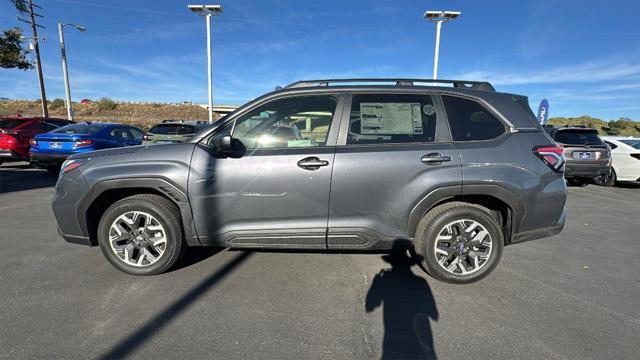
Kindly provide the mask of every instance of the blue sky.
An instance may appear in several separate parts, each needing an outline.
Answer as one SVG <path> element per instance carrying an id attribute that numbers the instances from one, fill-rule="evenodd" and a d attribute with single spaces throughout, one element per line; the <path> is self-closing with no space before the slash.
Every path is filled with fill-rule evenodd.
<path id="1" fill-rule="evenodd" d="M 214 103 L 241 104 L 281 85 L 308 78 L 357 77 L 431 77 L 436 26 L 421 19 L 426 9 L 461 10 L 463 15 L 457 20 L 443 26 L 439 77 L 491 81 L 498 90 L 528 95 L 534 111 L 542 97 L 550 101 L 550 116 L 578 116 L 586 114 L 611 120 L 623 116 L 640 120 L 640 0 L 589 1 L 585 0 L 511 1 L 486 0 L 442 1 L 270 1 L 219 0 L 225 12 L 214 20 Z M 182 101 L 207 102 L 205 20 L 191 14 L 186 7 L 189 1 L 95 0 L 40 0 L 46 28 L 40 33 L 49 39 L 41 46 L 48 98 L 64 97 L 56 23 L 60 21 L 85 25 L 89 30 L 83 34 L 69 28 L 65 32 L 73 99 L 108 97 L 118 100 L 176 102 Z M 35 99 L 39 97 L 36 72 L 0 69 L 0 97 Z M 16 13 L 7 0 L 0 0 L 0 29 L 24 24 L 16 21 Z"/>

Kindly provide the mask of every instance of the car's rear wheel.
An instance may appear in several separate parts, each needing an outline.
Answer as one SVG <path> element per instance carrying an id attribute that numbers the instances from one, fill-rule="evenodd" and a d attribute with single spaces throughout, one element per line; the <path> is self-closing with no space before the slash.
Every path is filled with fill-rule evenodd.
<path id="1" fill-rule="evenodd" d="M 461 202 L 452 202 L 438 206 L 427 213 L 418 224 L 415 243 L 416 251 L 425 270 L 436 279 L 446 282 L 463 284 L 477 281 L 487 276 L 497 265 L 501 256 L 504 243 L 503 233 L 495 216 L 492 212 L 482 206 Z"/>
<path id="2" fill-rule="evenodd" d="M 609 175 L 603 175 L 598 177 L 594 179 L 594 183 L 597 185 L 610 187 L 615 186 L 616 180 L 616 176 L 615 172 L 612 168 L 611 171 Z"/>
<path id="3" fill-rule="evenodd" d="M 182 229 L 179 210 L 172 202 L 161 196 L 152 194 L 141 194 L 125 198 L 115 203 L 104 212 L 98 227 L 98 241 L 104 255 L 115 267 L 124 272 L 135 275 L 152 275 L 162 273 L 171 268 L 179 259 L 185 250 L 186 246 Z"/>

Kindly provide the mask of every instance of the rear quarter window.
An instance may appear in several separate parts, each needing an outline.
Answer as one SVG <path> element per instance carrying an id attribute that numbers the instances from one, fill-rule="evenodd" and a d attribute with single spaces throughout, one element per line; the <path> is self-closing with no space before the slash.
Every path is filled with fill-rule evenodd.
<path id="1" fill-rule="evenodd" d="M 489 140 L 497 137 L 506 132 L 504 124 L 499 120 L 488 110 L 479 103 L 475 101 L 463 98 L 444 95 L 442 98 L 450 126 L 452 137 L 454 141 L 474 141 Z"/>

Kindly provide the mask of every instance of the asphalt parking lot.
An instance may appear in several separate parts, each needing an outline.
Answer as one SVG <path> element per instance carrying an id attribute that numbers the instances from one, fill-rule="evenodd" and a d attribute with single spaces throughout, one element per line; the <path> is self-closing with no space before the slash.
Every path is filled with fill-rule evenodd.
<path id="1" fill-rule="evenodd" d="M 507 247 L 497 270 L 487 279 L 471 285 L 455 286 L 437 282 L 426 275 L 403 254 L 333 254 L 290 252 L 250 252 L 213 249 L 194 249 L 175 271 L 152 277 L 133 277 L 117 271 L 104 260 L 99 249 L 65 243 L 57 234 L 50 204 L 55 178 L 43 171 L 4 164 L 0 169 L 0 357 L 14 359 L 51 358 L 191 358 L 330 359 L 431 358 L 433 354 L 442 359 L 476 358 L 481 359 L 638 359 L 640 348 L 640 188 L 571 187 L 569 193 L 569 216 L 565 230 L 555 237 Z"/>

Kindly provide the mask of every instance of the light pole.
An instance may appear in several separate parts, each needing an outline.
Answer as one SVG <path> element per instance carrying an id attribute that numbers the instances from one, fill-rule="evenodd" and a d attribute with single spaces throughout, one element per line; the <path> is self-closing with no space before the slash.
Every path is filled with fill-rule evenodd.
<path id="1" fill-rule="evenodd" d="M 433 75 L 433 79 L 437 79 L 438 67 L 439 54 L 440 40 L 440 35 L 442 23 L 451 21 L 455 19 L 462 14 L 458 11 L 427 11 L 424 13 L 424 17 L 427 21 L 436 23 L 436 39 L 434 61 Z"/>
<path id="2" fill-rule="evenodd" d="M 193 12 L 199 15 L 206 17 L 207 45 L 208 76 L 208 112 L 209 122 L 213 123 L 213 100 L 212 77 L 212 58 L 211 35 L 211 16 L 218 16 L 223 10 L 220 5 L 188 5 L 188 8 Z"/>
<path id="3" fill-rule="evenodd" d="M 71 99 L 70 88 L 68 74 L 66 54 L 64 39 L 64 26 L 71 26 L 75 27 L 78 31 L 82 32 L 86 31 L 86 27 L 80 25 L 72 24 L 65 24 L 59 21 L 58 26 L 61 52 L 63 73 L 65 85 L 66 99 L 67 116 L 68 120 L 73 120 L 72 102 Z"/>

